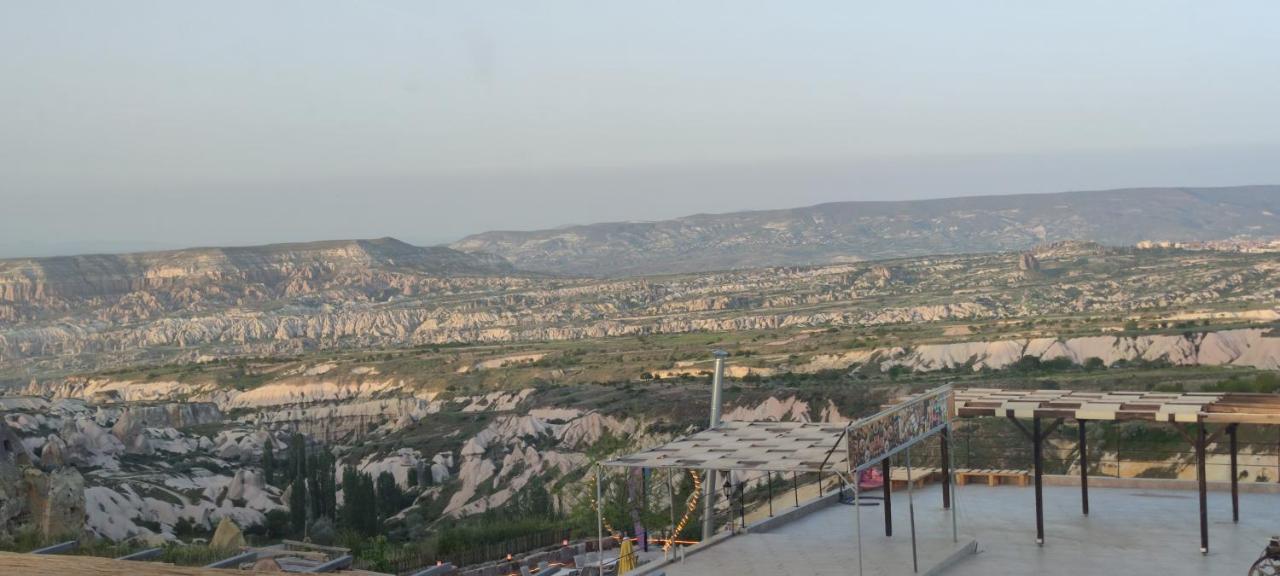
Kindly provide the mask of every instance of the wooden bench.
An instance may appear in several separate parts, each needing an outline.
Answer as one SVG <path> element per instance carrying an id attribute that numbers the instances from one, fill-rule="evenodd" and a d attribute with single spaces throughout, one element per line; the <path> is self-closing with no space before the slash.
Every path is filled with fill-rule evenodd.
<path id="1" fill-rule="evenodd" d="M 959 487 L 975 481 L 979 482 L 984 481 L 989 486 L 995 486 L 1003 484 L 1010 484 L 1020 486 L 1028 486 L 1031 476 L 1027 471 L 1006 469 L 960 469 L 955 471 L 955 481 Z"/>
<path id="2" fill-rule="evenodd" d="M 941 470 L 937 468 L 917 468 L 913 467 L 910 474 L 912 487 L 917 488 L 934 481 L 940 480 L 941 476 Z M 906 467 L 891 467 L 890 472 L 891 490 L 897 490 L 906 488 L 908 475 Z"/>

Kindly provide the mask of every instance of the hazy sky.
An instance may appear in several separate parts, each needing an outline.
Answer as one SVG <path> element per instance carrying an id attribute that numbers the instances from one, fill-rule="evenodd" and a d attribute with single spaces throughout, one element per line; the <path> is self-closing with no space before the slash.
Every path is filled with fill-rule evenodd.
<path id="1" fill-rule="evenodd" d="M 10 256 L 391 235 L 418 243 L 442 242 L 487 229 L 537 228 L 594 221 L 656 219 L 698 212 L 793 206 L 834 200 L 893 199 L 1151 185 L 1227 185 L 1280 181 L 1280 2 L 1258 1 L 956 2 L 538 1 L 105 1 L 3 0 L 0 4 L 0 256 Z"/>

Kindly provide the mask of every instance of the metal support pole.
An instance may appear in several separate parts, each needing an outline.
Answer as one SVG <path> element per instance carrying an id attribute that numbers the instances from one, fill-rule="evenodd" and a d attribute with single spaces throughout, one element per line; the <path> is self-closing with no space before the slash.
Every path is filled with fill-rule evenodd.
<path id="1" fill-rule="evenodd" d="M 710 415 L 710 427 L 713 428 L 719 425 L 721 416 L 724 359 L 729 355 L 726 351 L 716 350 L 712 352 L 715 358 Z M 708 470 L 704 485 L 704 506 L 703 539 L 705 541 L 710 539 L 713 533 L 714 521 L 714 495 L 717 479 L 716 470 Z"/>
<path id="2" fill-rule="evenodd" d="M 702 500 L 703 504 L 703 523 L 702 540 L 705 541 L 710 539 L 713 533 L 713 523 L 715 488 L 716 475 L 714 470 L 708 470 L 704 475 Z"/>
<path id="3" fill-rule="evenodd" d="M 740 519 L 740 527 L 745 533 L 745 482 L 740 482 L 737 488 Z"/>
<path id="4" fill-rule="evenodd" d="M 913 573 L 918 573 L 918 562 L 917 547 L 913 497 L 911 457 L 911 450 L 909 446 L 905 451 L 906 457 L 907 485 L 909 512 L 910 526 L 912 547 Z"/>
<path id="5" fill-rule="evenodd" d="M 1078 441 L 1080 474 L 1082 495 L 1082 511 L 1085 516 L 1089 516 L 1088 477 L 1088 466 L 1086 424 L 1086 420 L 1078 420 Z"/>
<path id="6" fill-rule="evenodd" d="M 862 576 L 863 572 L 863 551 L 861 533 L 860 508 L 860 489 L 855 481 L 854 488 L 855 530 L 856 534 L 858 557 L 858 575 Z M 856 477 L 859 473 L 855 470 L 852 474 Z"/>
<path id="7" fill-rule="evenodd" d="M 884 510 L 885 532 L 886 537 L 892 537 L 893 532 L 891 502 L 891 481 L 890 458 L 886 457 L 881 463 L 881 468 L 883 480 L 882 490 L 883 492 Z"/>
<path id="8" fill-rule="evenodd" d="M 956 499 L 955 484 L 950 476 L 955 474 L 954 458 L 954 454 L 949 454 L 948 461 L 950 472 L 948 479 L 949 492 L 951 496 L 952 505 L 950 512 L 952 527 L 953 543 L 958 543 L 958 526 L 957 513 L 958 503 Z M 950 434 L 952 428 L 949 422 L 946 428 Z"/>
<path id="9" fill-rule="evenodd" d="M 649 469 L 642 468 L 640 473 L 641 475 L 641 505 L 642 515 L 648 512 L 648 479 Z M 643 524 L 643 516 L 641 516 L 637 528 L 638 532 L 636 536 L 640 539 L 642 550 L 647 553 L 649 544 L 649 538 L 648 529 Z"/>
<path id="10" fill-rule="evenodd" d="M 716 474 L 714 470 L 709 470 L 704 474 L 703 491 L 703 523 L 702 540 L 705 541 L 710 539 L 713 534 L 714 512 L 714 505 Z"/>
<path id="11" fill-rule="evenodd" d="M 1042 485 L 1043 462 L 1041 428 L 1041 417 L 1033 417 L 1033 431 L 1032 438 L 1033 442 L 1034 476 L 1036 516 L 1036 543 L 1042 547 L 1044 540 Z"/>
<path id="12" fill-rule="evenodd" d="M 1201 544 L 1200 549 L 1201 553 L 1207 555 L 1208 551 L 1207 495 L 1206 462 L 1206 428 L 1204 422 L 1199 422 L 1198 426 L 1196 443 L 1197 461 L 1197 477 L 1199 493 L 1199 503 Z"/>
<path id="13" fill-rule="evenodd" d="M 797 474 L 793 471 L 793 493 L 795 497 L 795 507 L 799 507 L 798 490 L 798 479 Z"/>
<path id="14" fill-rule="evenodd" d="M 772 504 L 773 500 L 772 479 L 773 472 L 768 472 L 767 480 L 768 492 L 769 503 L 768 507 L 768 511 L 769 517 L 773 517 L 773 508 Z"/>
<path id="15" fill-rule="evenodd" d="M 674 540 L 678 537 L 675 533 L 676 525 L 676 503 L 674 490 L 672 482 L 672 469 L 668 469 L 667 476 L 667 486 L 669 495 L 670 507 L 670 513 L 671 527 L 668 546 L 671 550 L 675 550 Z"/>
<path id="16" fill-rule="evenodd" d="M 942 487 L 943 509 L 951 509 L 951 492 L 950 488 L 951 484 L 950 473 L 950 432 L 948 428 L 943 428 L 940 434 L 941 446 Z"/>
<path id="17" fill-rule="evenodd" d="M 604 504 L 602 498 L 602 469 L 601 465 L 597 464 L 596 471 L 596 504 L 598 519 L 598 564 L 599 566 L 597 574 L 603 574 L 604 552 L 603 547 L 604 535 L 603 528 L 604 524 L 603 519 L 603 510 Z"/>
<path id="18" fill-rule="evenodd" d="M 1230 463 L 1232 508 L 1233 522 L 1239 522 L 1238 481 L 1238 467 L 1237 456 L 1238 452 L 1237 433 L 1238 424 L 1230 424 L 1227 429 L 1229 437 L 1230 453 Z"/>

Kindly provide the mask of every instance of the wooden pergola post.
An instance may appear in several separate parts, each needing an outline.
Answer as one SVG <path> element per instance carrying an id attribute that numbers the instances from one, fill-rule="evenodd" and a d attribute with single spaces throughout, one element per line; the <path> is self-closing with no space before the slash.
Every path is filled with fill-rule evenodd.
<path id="1" fill-rule="evenodd" d="M 943 428 L 940 433 L 941 451 L 942 487 L 943 509 L 948 510 L 951 508 L 951 492 L 950 487 L 951 483 L 950 464 L 950 437 L 949 428 Z"/>
<path id="2" fill-rule="evenodd" d="M 1237 456 L 1238 452 L 1237 433 L 1238 424 L 1230 424 L 1227 429 L 1229 437 L 1230 459 L 1232 510 L 1233 522 L 1238 523 L 1239 519 L 1238 484 L 1238 467 Z"/>
<path id="3" fill-rule="evenodd" d="M 1037 541 L 1043 545 L 1043 443 L 1064 419 L 1078 421 L 1081 475 L 1082 512 L 1088 514 L 1088 473 L 1087 420 L 1108 422 L 1139 421 L 1171 425 L 1195 450 L 1202 553 L 1208 554 L 1207 446 L 1218 442 L 1222 435 L 1227 435 L 1230 442 L 1232 486 L 1232 519 L 1238 523 L 1239 509 L 1238 427 L 1243 424 L 1280 426 L 1280 398 L 1273 394 L 1249 393 L 1182 393 L 1176 394 L 1134 391 L 1091 392 L 1051 390 L 1029 390 L 957 389 L 954 398 L 954 414 L 956 418 L 1007 417 L 1034 445 L 1037 528 Z M 1034 433 L 1018 419 L 1033 419 Z M 1046 428 L 1041 427 L 1041 418 L 1056 419 Z M 1221 426 L 1211 435 L 1207 434 L 1209 425 Z M 1187 429 L 1187 424 L 1195 424 L 1197 428 L 1194 433 Z"/>
<path id="4" fill-rule="evenodd" d="M 1040 415 L 1032 413 L 1033 427 L 1029 432 L 1014 414 L 1010 411 L 1006 416 L 1033 443 L 1033 462 L 1036 514 L 1036 543 L 1042 546 L 1044 542 L 1043 503 L 1043 441 L 1065 420 L 1059 416 L 1046 430 L 1042 428 L 1042 419 Z"/>
<path id="5" fill-rule="evenodd" d="M 1082 504 L 1082 511 L 1084 516 L 1089 516 L 1088 476 L 1087 440 L 1086 435 L 1086 420 L 1077 420 L 1078 430 L 1078 441 L 1081 488 Z"/>
<path id="6" fill-rule="evenodd" d="M 884 510 L 885 532 L 886 537 L 892 537 L 893 533 L 891 493 L 891 480 L 890 459 L 887 457 L 881 461 L 881 468 L 883 480 L 882 492 L 883 490 Z M 857 482 L 858 478 L 854 477 L 854 481 Z"/>

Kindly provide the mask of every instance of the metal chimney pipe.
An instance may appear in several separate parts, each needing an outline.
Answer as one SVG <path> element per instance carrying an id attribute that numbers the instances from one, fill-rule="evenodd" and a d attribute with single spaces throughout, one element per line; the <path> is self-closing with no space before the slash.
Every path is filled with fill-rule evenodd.
<path id="1" fill-rule="evenodd" d="M 714 350 L 713 354 L 715 358 L 712 395 L 710 417 L 710 426 L 713 427 L 720 425 L 722 402 L 724 361 L 729 354 L 722 350 Z"/>
<path id="2" fill-rule="evenodd" d="M 724 360 L 729 354 L 722 350 L 714 350 L 712 354 L 715 358 L 712 394 L 710 413 L 710 427 L 714 428 L 720 424 L 722 397 Z M 717 477 L 716 470 L 709 470 L 703 483 L 703 495 L 702 499 L 704 504 L 703 541 L 709 540 L 713 534 L 714 528 L 714 496 Z"/>

